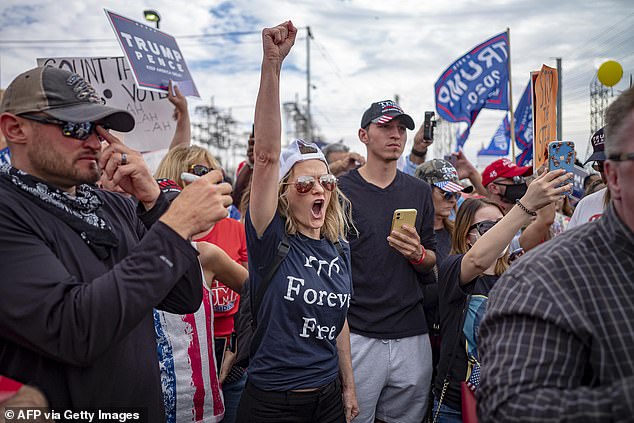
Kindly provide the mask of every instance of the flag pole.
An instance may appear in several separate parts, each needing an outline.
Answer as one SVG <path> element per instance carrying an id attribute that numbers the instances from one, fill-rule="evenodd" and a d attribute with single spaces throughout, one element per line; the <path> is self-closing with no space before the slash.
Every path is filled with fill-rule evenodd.
<path id="1" fill-rule="evenodd" d="M 507 27 L 508 56 L 508 74 L 509 101 L 510 123 L 511 145 L 512 156 L 512 160 L 514 163 L 516 158 L 515 149 L 515 139 L 514 116 L 513 102 L 512 89 L 512 82 L 511 65 L 510 28 Z"/>

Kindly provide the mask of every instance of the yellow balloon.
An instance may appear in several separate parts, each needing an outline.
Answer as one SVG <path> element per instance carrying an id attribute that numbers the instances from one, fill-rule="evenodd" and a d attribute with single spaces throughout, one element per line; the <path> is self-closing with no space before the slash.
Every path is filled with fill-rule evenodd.
<path id="1" fill-rule="evenodd" d="M 599 67 L 598 72 L 598 79 L 602 84 L 606 86 L 611 87 L 615 85 L 621 80 L 623 73 L 623 68 L 618 62 L 611 60 L 605 62 Z"/>

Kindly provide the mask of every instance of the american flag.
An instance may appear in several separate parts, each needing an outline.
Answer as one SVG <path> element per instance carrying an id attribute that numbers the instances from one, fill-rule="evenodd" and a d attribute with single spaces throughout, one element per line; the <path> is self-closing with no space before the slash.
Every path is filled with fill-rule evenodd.
<path id="1" fill-rule="evenodd" d="M 443 190 L 449 192 L 459 192 L 463 191 L 463 187 L 451 181 L 442 181 L 444 182 L 439 182 L 435 184 L 434 185 Z"/>

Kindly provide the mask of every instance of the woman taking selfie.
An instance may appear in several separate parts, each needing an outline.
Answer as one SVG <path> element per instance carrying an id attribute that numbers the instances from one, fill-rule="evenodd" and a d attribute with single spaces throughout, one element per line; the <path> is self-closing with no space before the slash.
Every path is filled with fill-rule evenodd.
<path id="1" fill-rule="evenodd" d="M 526 193 L 505 216 L 498 205 L 486 199 L 466 199 L 459 209 L 452 238 L 452 252 L 439 267 L 439 286 L 441 333 L 441 356 L 434 388 L 434 422 L 462 422 L 461 382 L 464 381 L 472 391 L 479 385 L 479 360 L 477 348 L 477 332 L 486 304 L 488 293 L 500 276 L 508 267 L 508 247 L 515 234 L 535 216 L 537 211 L 562 197 L 564 192 L 572 189 L 571 184 L 559 185 L 565 183 L 572 175 L 556 170 L 539 176 L 530 184 Z"/>
<path id="2" fill-rule="evenodd" d="M 255 115 L 255 131 L 256 137 L 250 202 L 245 223 L 249 256 L 250 281 L 249 286 L 253 314 L 257 324 L 252 342 L 247 384 L 238 409 L 237 422 L 343 422 L 352 418 L 358 413 L 350 354 L 349 332 L 346 315 L 352 289 L 349 248 L 343 238 L 348 225 L 341 204 L 347 202 L 337 187 L 337 179 L 330 173 L 324 156 L 315 144 L 297 140 L 281 152 L 281 122 L 279 92 L 279 79 L 282 62 L 293 45 L 298 30 L 288 21 L 274 28 L 265 28 L 262 35 L 264 52 Z M 281 244 L 289 247 L 276 269 L 270 268 L 281 250 Z"/>

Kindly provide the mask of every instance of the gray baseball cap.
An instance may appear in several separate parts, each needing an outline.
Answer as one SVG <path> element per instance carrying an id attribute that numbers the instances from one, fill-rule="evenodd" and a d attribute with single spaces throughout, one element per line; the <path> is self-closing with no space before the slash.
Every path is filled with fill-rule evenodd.
<path id="1" fill-rule="evenodd" d="M 59 120 L 76 123 L 81 122 L 98 122 L 109 128 L 122 132 L 130 132 L 134 127 L 135 123 L 134 118 L 129 112 L 104 105 L 103 101 L 93 87 L 79 75 L 64 69 L 48 66 L 34 68 L 19 75 L 13 80 L 4 93 L 0 107 L 0 113 L 8 112 L 17 115 L 27 113 L 42 112 Z"/>

